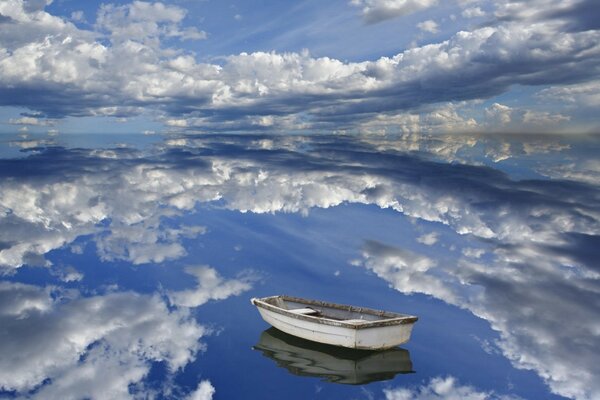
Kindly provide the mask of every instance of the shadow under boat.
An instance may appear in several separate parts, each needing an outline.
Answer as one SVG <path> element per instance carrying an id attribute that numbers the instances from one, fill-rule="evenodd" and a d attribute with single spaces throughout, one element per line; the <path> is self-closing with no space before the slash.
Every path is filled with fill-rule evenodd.
<path id="1" fill-rule="evenodd" d="M 270 328 L 262 332 L 259 342 L 252 349 L 261 351 L 263 355 L 274 360 L 278 366 L 285 368 L 294 375 L 324 378 L 325 381 L 343 384 L 359 385 L 377 381 L 390 380 L 398 374 L 413 373 L 412 364 L 408 350 L 396 348 L 381 351 L 359 350 L 333 346 L 310 341 L 287 334 L 274 328 Z"/>

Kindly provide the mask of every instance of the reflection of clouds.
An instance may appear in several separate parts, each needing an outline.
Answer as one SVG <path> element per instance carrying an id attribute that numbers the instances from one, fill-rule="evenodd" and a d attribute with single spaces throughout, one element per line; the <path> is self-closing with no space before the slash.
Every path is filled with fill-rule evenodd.
<path id="1" fill-rule="evenodd" d="M 444 378 L 440 377 L 433 378 L 425 385 L 415 388 L 410 389 L 406 388 L 392 388 L 384 390 L 386 400 L 480 400 L 517 400 L 517 397 L 500 395 L 493 392 L 483 392 L 471 386 L 465 385 L 461 385 L 452 375 Z"/>
<path id="2" fill-rule="evenodd" d="M 0 317 L 0 330 L 2 338 L 0 342 L 0 385 L 2 389 L 24 392 L 37 388 L 34 397 L 45 398 L 129 398 L 129 385 L 136 385 L 149 372 L 151 362 L 165 362 L 171 372 L 177 371 L 195 358 L 196 353 L 202 349 L 202 344 L 198 341 L 207 331 L 191 319 L 186 309 L 169 310 L 160 297 L 135 294 L 131 292 L 113 293 L 86 298 L 78 297 L 64 298 L 52 293 L 52 289 L 20 284 L 1 283 L 0 288 L 2 311 Z"/>
<path id="3" fill-rule="evenodd" d="M 491 135 L 471 133 L 441 134 L 413 133 L 406 133 L 399 136 L 364 138 L 363 139 L 379 150 L 384 152 L 394 150 L 402 152 L 415 152 L 419 151 L 440 160 L 451 162 L 472 163 L 479 163 L 483 160 L 489 160 L 496 163 L 509 159 L 514 159 L 521 161 L 535 155 L 558 153 L 572 149 L 569 141 L 573 140 L 566 136 L 560 135 L 501 135 L 497 134 Z M 465 129 L 459 129 L 460 132 L 469 132 Z"/>
<path id="4" fill-rule="evenodd" d="M 430 268 L 423 269 L 416 263 L 409 263 L 403 256 L 407 251 L 368 241 L 364 248 L 364 266 L 389 282 L 391 286 L 404 293 L 424 293 L 469 310 L 479 317 L 486 319 L 500 334 L 501 339 L 498 344 L 505 355 L 518 367 L 535 370 L 559 394 L 573 398 L 588 399 L 596 397 L 600 392 L 596 378 L 600 373 L 595 349 L 600 345 L 600 327 L 597 321 L 600 305 L 597 298 L 600 291 L 597 274 L 583 275 L 577 273 L 577 269 L 571 269 L 561 266 L 561 260 L 553 260 L 554 256 L 544 256 L 545 250 L 532 244 L 496 250 L 496 263 L 485 265 L 466 259 L 460 260 L 457 267 L 446 264 L 435 264 Z M 410 255 L 414 260 L 425 256 Z"/>
<path id="5" fill-rule="evenodd" d="M 197 286 L 193 289 L 174 292 L 169 292 L 169 298 L 172 303 L 178 306 L 191 307 L 197 307 L 205 303 L 210 300 L 219 300 L 227 298 L 234 295 L 238 295 L 250 289 L 255 278 L 247 273 L 237 279 L 225 280 L 221 277 L 215 269 L 205 266 L 199 266 L 197 267 L 190 267 L 186 268 L 186 272 L 196 278 L 197 282 Z"/>
<path id="6" fill-rule="evenodd" d="M 143 381 L 155 362 L 165 363 L 169 374 L 174 374 L 193 361 L 204 346 L 199 340 L 209 332 L 191 317 L 188 307 L 196 307 L 210 300 L 222 300 L 250 289 L 253 278 L 248 276 L 230 280 L 222 279 L 213 268 L 195 267 L 186 271 L 196 277 L 199 285 L 194 289 L 168 293 L 172 303 L 169 307 L 159 295 L 142 295 L 131 292 L 117 292 L 83 298 L 76 290 L 66 291 L 56 287 L 41 287 L 17 283 L 0 282 L 0 389 L 25 394 L 35 389 L 32 397 L 41 399 L 50 398 L 71 399 L 90 398 L 99 399 L 132 398 L 137 393 L 148 393 Z M 187 399 L 211 399 L 216 390 L 208 380 L 202 380 Z"/>
<path id="7" fill-rule="evenodd" d="M 154 362 L 165 363 L 169 374 L 174 374 L 196 358 L 196 354 L 205 347 L 199 340 L 209 332 L 191 317 L 188 307 L 196 307 L 210 300 L 222 300 L 250 289 L 253 279 L 249 276 L 231 280 L 222 279 L 213 268 L 195 267 L 186 271 L 197 278 L 198 286 L 194 289 L 168 293 L 172 303 L 169 307 L 159 295 L 142 295 L 131 292 L 116 292 L 90 297 L 81 297 L 77 291 L 64 291 L 56 287 L 40 287 L 17 283 L 0 282 L 0 388 L 23 394 L 35 390 L 33 397 L 71 399 L 87 398 L 102 399 L 129 398 L 137 392 L 147 392 L 143 382 Z M 215 391 L 209 381 L 203 380 L 187 398 L 192 399 L 211 399 Z"/>
<path id="8" fill-rule="evenodd" d="M 407 293 L 424 293 L 432 295 L 443 293 L 443 299 L 455 299 L 455 293 L 445 285 L 442 278 L 427 273 L 427 271 L 435 269 L 437 263 L 430 258 L 407 250 L 394 248 L 374 241 L 370 241 L 365 244 L 363 254 L 365 267 L 371 270 L 381 277 L 389 281 L 397 289 Z"/>
<path id="9" fill-rule="evenodd" d="M 52 145 L 55 143 L 51 140 L 41 139 L 22 139 L 20 140 L 15 140 L 10 142 L 10 145 L 13 146 L 18 147 L 22 149 L 35 149 L 41 147 Z"/>
<path id="10" fill-rule="evenodd" d="M 570 163 L 545 169 L 540 171 L 541 174 L 549 176 L 553 178 L 564 179 L 578 181 L 598 186 L 600 183 L 600 160 L 585 160 L 580 163 Z"/>
<path id="11" fill-rule="evenodd" d="M 197 389 L 186 397 L 186 400 L 210 400 L 215 392 L 215 388 L 211 384 L 209 381 L 204 380 L 199 383 Z"/>
<path id="12" fill-rule="evenodd" d="M 177 217 L 176 209 L 188 206 L 170 195 L 175 190 L 178 194 L 189 184 L 176 173 L 170 174 L 166 180 L 161 172 L 162 166 L 148 166 L 140 165 L 129 168 L 122 164 L 131 154 L 113 150 L 114 156 L 108 159 L 97 154 L 96 150 L 85 152 L 55 150 L 57 154 L 39 155 L 43 158 L 56 155 L 52 161 L 33 158 L 30 163 L 26 160 L 7 160 L 6 177 L 1 183 L 0 208 L 0 266 L 18 267 L 26 263 L 32 265 L 49 265 L 41 256 L 51 250 L 59 248 L 84 235 L 94 235 L 98 252 L 103 260 L 123 259 L 136 264 L 162 261 L 180 257 L 186 253 L 180 243 L 183 238 L 191 238 L 205 232 L 205 228 L 198 226 L 169 227 L 164 224 L 163 219 Z M 20 168 L 34 168 L 31 175 L 24 174 Z M 72 163 L 80 168 L 68 169 L 64 163 Z M 175 206 L 167 207 L 171 201 Z"/>
<path id="13" fill-rule="evenodd" d="M 370 241 L 365 247 L 365 265 L 403 291 L 426 293 L 465 308 L 488 320 L 502 335 L 502 351 L 518 366 L 535 369 L 557 393 L 584 399 L 600 391 L 587 374 L 598 373 L 594 361 L 594 346 L 598 346 L 598 328 L 593 324 L 598 315 L 598 270 L 596 265 L 600 212 L 598 187 L 573 181 L 517 180 L 489 167 L 456 163 L 456 159 L 469 159 L 469 148 L 487 153 L 490 147 L 501 149 L 492 156 L 500 159 L 504 151 L 517 156 L 517 161 L 532 154 L 563 151 L 583 166 L 587 160 L 565 146 L 544 146 L 537 141 L 504 146 L 501 138 L 468 137 L 473 140 L 461 145 L 462 137 L 437 137 L 394 145 L 385 139 L 348 137 L 207 136 L 183 138 L 176 146 L 165 146 L 145 155 L 128 149 L 113 149 L 111 159 L 80 150 L 52 149 L 23 159 L 4 162 L 0 194 L 0 263 L 14 268 L 24 263 L 45 264 L 42 255 L 71 242 L 80 235 L 91 235 L 104 260 L 123 259 L 136 263 L 159 261 L 183 255 L 181 240 L 204 232 L 200 227 L 170 227 L 167 220 L 194 210 L 199 202 L 229 209 L 256 213 L 307 212 L 314 207 L 329 208 L 346 202 L 375 205 L 428 221 L 441 223 L 461 235 L 468 235 L 471 242 L 454 269 L 417 254 Z M 203 303 L 207 297 L 169 294 L 173 301 L 185 304 Z M 477 248 L 476 239 L 486 241 L 487 255 Z M 564 326 L 564 314 L 581 323 Z M 199 290 L 212 291 L 210 283 L 199 284 Z"/>
<path id="14" fill-rule="evenodd" d="M 154 215 L 142 221 L 131 225 L 122 222 L 112 223 L 108 234 L 98 236 L 96 242 L 99 256 L 104 261 L 112 261 L 116 259 L 123 259 L 135 264 L 140 264 L 153 262 L 158 263 L 171 259 L 180 258 L 187 253 L 179 242 L 183 238 L 192 238 L 204 233 L 206 229 L 200 226 L 181 226 L 177 228 L 166 228 L 161 225 L 159 215 Z"/>
<path id="15" fill-rule="evenodd" d="M 589 200 L 596 197 L 595 188 L 540 181 L 513 181 L 501 173 L 487 168 L 456 164 L 448 165 L 427 160 L 415 155 L 400 155 L 401 148 L 384 149 L 390 141 L 371 142 L 340 138 L 293 139 L 272 137 L 245 139 L 233 136 L 225 139 L 217 136 L 204 139 L 187 139 L 177 148 L 167 147 L 160 153 L 148 157 L 125 149 L 111 149 L 112 158 L 99 157 L 98 152 L 54 150 L 10 163 L 1 184 L 0 213 L 0 264 L 17 268 L 24 263 L 44 265 L 43 254 L 72 242 L 78 236 L 93 235 L 100 255 L 104 260 L 123 259 L 134 263 L 159 262 L 185 255 L 181 240 L 205 232 L 203 227 L 168 227 L 164 221 L 194 208 L 197 203 L 221 200 L 225 207 L 246 212 L 306 212 L 313 207 L 330 207 L 346 202 L 373 204 L 402 212 L 407 215 L 448 225 L 461 234 L 471 234 L 483 238 L 495 238 L 510 243 L 519 243 L 523 240 L 559 244 L 564 243 L 559 234 L 565 231 L 594 234 L 597 226 L 598 206 Z M 457 147 L 460 138 L 438 137 L 419 144 L 421 152 L 432 150 L 437 156 Z M 81 165 L 78 170 L 67 170 L 66 164 Z M 31 173 L 14 172 L 17 168 Z"/>

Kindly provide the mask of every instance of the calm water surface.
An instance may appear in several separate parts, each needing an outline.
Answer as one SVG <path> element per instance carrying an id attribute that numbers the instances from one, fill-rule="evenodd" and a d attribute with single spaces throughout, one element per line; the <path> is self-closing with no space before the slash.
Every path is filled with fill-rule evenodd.
<path id="1" fill-rule="evenodd" d="M 600 399 L 600 251 L 600 139 L 592 137 L 552 137 L 419 136 L 360 138 L 349 136 L 256 136 L 210 135 L 198 137 L 74 136 L 53 137 L 2 137 L 0 150 L 0 397 L 54 399 L 104 398 L 283 399 L 397 399 L 466 398 L 517 399 Z M 383 353 L 349 351 L 311 343 L 278 332 L 264 323 L 248 299 L 275 294 L 287 294 L 419 315 L 410 343 Z"/>

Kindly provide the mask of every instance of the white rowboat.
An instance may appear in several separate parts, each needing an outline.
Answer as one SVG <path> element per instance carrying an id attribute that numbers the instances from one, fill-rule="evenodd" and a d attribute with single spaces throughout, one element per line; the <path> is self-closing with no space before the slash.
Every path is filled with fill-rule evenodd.
<path id="1" fill-rule="evenodd" d="M 356 349 L 377 350 L 391 348 L 407 342 L 410 337 L 414 323 L 418 320 L 416 316 L 338 304 L 280 295 L 262 298 L 254 298 L 250 301 L 257 307 L 263 319 L 275 328 L 292 335 L 316 342 Z"/>

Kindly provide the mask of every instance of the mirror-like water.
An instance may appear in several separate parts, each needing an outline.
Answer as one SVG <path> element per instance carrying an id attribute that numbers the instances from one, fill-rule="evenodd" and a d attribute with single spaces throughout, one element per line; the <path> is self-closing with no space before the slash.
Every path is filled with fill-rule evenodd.
<path id="1" fill-rule="evenodd" d="M 392 379 L 398 374 L 412 373 L 412 364 L 409 353 L 406 349 L 396 348 L 380 351 L 370 351 L 349 349 L 312 342 L 282 332 L 274 328 L 261 332 L 260 339 L 253 349 L 260 351 L 265 356 L 275 361 L 277 365 L 286 369 L 291 373 L 299 376 L 318 377 L 326 381 L 342 384 L 360 385 L 378 381 L 383 381 Z"/>
<path id="2" fill-rule="evenodd" d="M 261 136 L 210 135 L 160 139 L 138 144 L 130 137 L 113 137 L 114 142 L 86 142 L 81 136 L 57 137 L 35 143 L 7 136 L 2 144 L 0 166 L 0 381 L 3 398 L 259 398 L 263 399 L 350 398 L 357 399 L 456 398 L 592 399 L 600 396 L 599 321 L 600 168 L 597 158 L 600 143 L 596 137 L 536 137 L 434 136 L 379 138 L 343 136 Z M 404 347 L 382 352 L 355 352 L 312 343 L 269 329 L 248 298 L 285 294 L 419 315 L 411 340 Z"/>

